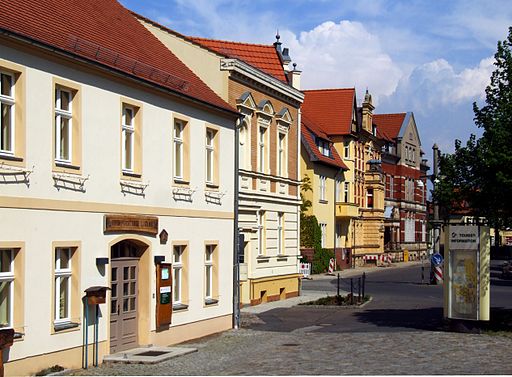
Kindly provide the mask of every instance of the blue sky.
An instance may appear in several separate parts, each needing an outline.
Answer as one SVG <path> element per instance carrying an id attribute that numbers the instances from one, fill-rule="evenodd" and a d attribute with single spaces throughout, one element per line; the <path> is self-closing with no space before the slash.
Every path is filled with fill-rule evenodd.
<path id="1" fill-rule="evenodd" d="M 346 87 L 356 87 L 359 102 L 367 87 L 373 96 L 377 113 L 414 111 L 426 157 L 430 160 L 432 155 L 431 146 L 436 142 L 444 152 L 453 151 L 455 138 L 466 140 L 471 133 L 480 134 L 473 122 L 472 102 L 482 103 L 485 89 L 492 71 L 497 41 L 505 39 L 512 22 L 512 2 L 505 0 L 472 1 L 468 0 L 426 0 L 422 1 L 354 0 L 302 0 L 286 1 L 264 0 L 241 1 L 229 0 L 120 0 L 126 7 L 184 34 L 219 39 L 267 44 L 273 43 L 278 28 L 284 47 L 289 47 L 291 58 L 303 72 L 303 89 Z"/>

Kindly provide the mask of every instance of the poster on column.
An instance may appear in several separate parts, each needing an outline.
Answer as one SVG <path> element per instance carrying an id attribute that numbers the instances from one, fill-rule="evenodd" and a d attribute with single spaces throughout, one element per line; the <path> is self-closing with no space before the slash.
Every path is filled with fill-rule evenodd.
<path id="1" fill-rule="evenodd" d="M 447 286 L 445 286 L 447 297 L 447 313 L 449 318 L 468 320 L 483 320 L 488 319 L 489 289 L 489 272 L 488 268 L 489 246 L 488 228 L 471 225 L 451 225 L 448 229 L 448 254 L 445 259 L 448 264 L 448 279 L 445 279 Z"/>

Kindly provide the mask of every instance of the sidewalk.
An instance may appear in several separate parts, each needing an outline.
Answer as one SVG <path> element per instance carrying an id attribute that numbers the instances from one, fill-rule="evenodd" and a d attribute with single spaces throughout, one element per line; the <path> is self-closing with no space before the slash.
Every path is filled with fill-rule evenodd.
<path id="1" fill-rule="evenodd" d="M 300 296 L 283 300 L 265 303 L 254 306 L 248 306 L 241 308 L 241 313 L 256 314 L 262 313 L 277 308 L 287 308 L 299 305 L 300 303 L 317 300 L 318 299 L 333 294 L 332 290 L 302 290 Z M 430 263 L 426 260 L 424 261 L 400 262 L 391 264 L 389 267 L 358 267 L 351 269 L 340 271 L 335 271 L 333 276 L 325 273 L 321 274 L 312 274 L 308 280 L 326 280 L 335 279 L 339 272 L 341 278 L 345 278 L 357 276 L 360 276 L 364 273 L 369 274 L 389 268 L 403 268 L 422 264 L 423 263 L 430 265 Z M 339 293 L 345 296 L 348 292 L 343 290 Z"/>

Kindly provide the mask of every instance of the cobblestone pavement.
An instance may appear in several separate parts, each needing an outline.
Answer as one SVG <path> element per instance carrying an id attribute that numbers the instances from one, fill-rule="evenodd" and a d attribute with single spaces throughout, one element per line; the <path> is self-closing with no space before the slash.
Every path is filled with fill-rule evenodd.
<path id="1" fill-rule="evenodd" d="M 353 375 L 366 374 L 375 375 L 406 374 L 512 374 L 512 365 L 510 361 L 510 351 L 512 347 L 512 339 L 504 337 L 484 335 L 419 331 L 409 332 L 337 333 L 318 333 L 322 325 L 299 329 L 288 333 L 279 332 L 259 331 L 247 329 L 233 330 L 198 341 L 182 345 L 198 348 L 198 352 L 177 358 L 155 365 L 124 365 L 102 366 L 82 371 L 77 371 L 76 375 L 331 375 L 348 374 Z M 244 322 L 258 319 L 252 314 L 244 315 Z"/>
<path id="2" fill-rule="evenodd" d="M 391 375 L 402 374 L 415 375 L 512 374 L 511 352 L 512 348 L 512 338 L 494 335 L 453 333 L 441 331 L 439 324 L 442 308 L 428 306 L 437 302 L 438 298 L 428 301 L 421 307 L 403 310 L 401 301 L 399 307 L 390 309 L 386 299 L 358 309 L 301 307 L 289 307 L 308 298 L 304 297 L 282 303 L 274 303 L 244 309 L 242 315 L 242 329 L 230 331 L 183 344 L 179 346 L 197 348 L 198 352 L 172 359 L 155 365 L 123 364 L 104 365 L 97 368 L 74 371 L 73 375 L 341 375 Z M 311 299 L 325 294 L 325 290 L 302 292 Z M 382 319 L 385 313 L 391 318 Z M 318 276 L 313 279 L 324 279 Z M 433 318 L 437 320 L 429 324 Z"/>

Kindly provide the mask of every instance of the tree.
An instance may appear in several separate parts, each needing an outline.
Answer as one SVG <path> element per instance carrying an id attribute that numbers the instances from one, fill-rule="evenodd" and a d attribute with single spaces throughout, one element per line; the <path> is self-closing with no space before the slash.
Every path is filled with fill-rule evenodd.
<path id="1" fill-rule="evenodd" d="M 303 247 L 312 248 L 316 251 L 321 249 L 321 230 L 315 215 L 307 215 L 308 210 L 312 206 L 312 202 L 306 198 L 306 194 L 308 191 L 313 192 L 310 176 L 305 175 L 301 182 L 301 190 L 300 195 L 301 199 L 300 218 L 301 237 L 300 244 Z"/>
<path id="2" fill-rule="evenodd" d="M 474 102 L 473 107 L 475 124 L 483 130 L 482 138 L 478 139 L 472 134 L 464 147 L 459 139 L 455 141 L 455 154 L 444 154 L 440 160 L 440 170 L 441 176 L 436 188 L 434 196 L 441 206 L 449 211 L 465 205 L 470 209 L 472 215 L 486 218 L 490 225 L 497 230 L 512 226 L 512 90 L 511 86 L 512 70 L 512 27 L 510 27 L 507 39 L 497 44 L 497 51 L 495 55 L 495 64 L 496 68 L 492 74 L 490 84 L 485 91 L 485 105 L 481 108 Z"/>

